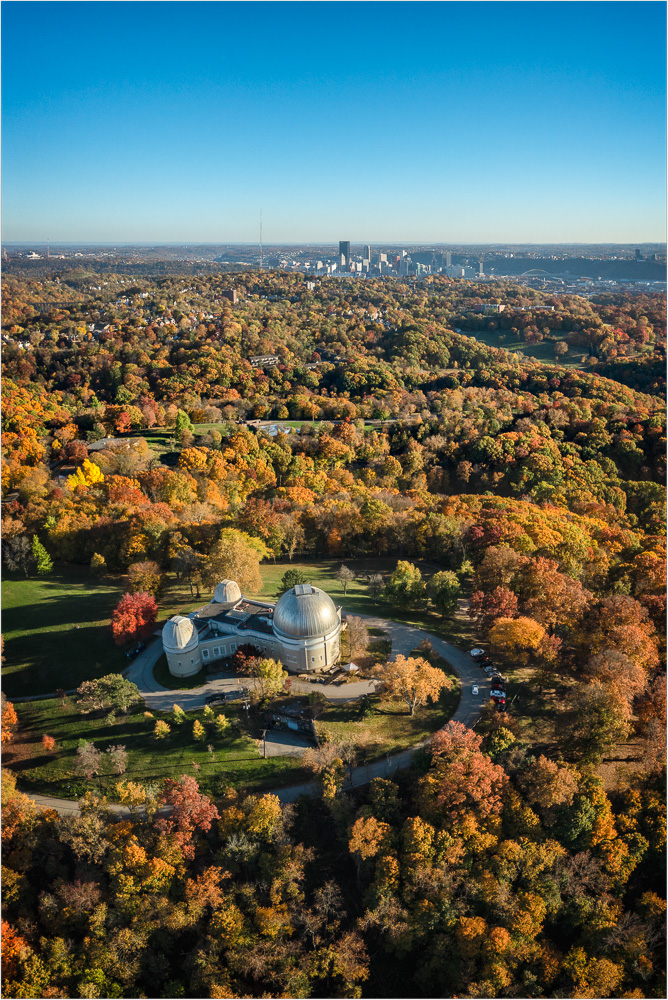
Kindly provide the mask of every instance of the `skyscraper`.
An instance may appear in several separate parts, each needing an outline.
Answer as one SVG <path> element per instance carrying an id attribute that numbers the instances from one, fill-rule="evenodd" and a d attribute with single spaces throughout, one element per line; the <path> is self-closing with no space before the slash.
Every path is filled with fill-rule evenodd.
<path id="1" fill-rule="evenodd" d="M 370 261 L 371 257 L 371 249 L 370 245 L 366 245 L 364 248 L 363 256 L 363 260 L 365 260 Z"/>
<path id="2" fill-rule="evenodd" d="M 350 260 L 350 241 L 339 241 L 339 254 L 345 257 L 346 265 Z"/>
<path id="3" fill-rule="evenodd" d="M 450 251 L 446 251 L 444 255 L 445 261 L 445 266 L 448 267 L 452 266 L 452 254 Z"/>

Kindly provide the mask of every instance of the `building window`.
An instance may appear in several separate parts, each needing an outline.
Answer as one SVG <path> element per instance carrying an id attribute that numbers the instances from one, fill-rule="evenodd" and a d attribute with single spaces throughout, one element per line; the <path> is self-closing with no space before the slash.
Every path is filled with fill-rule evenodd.
<path id="1" fill-rule="evenodd" d="M 208 659 L 210 654 L 208 649 L 204 648 L 203 650 L 202 648 L 202 655 L 203 659 Z"/>
<path id="2" fill-rule="evenodd" d="M 221 653 L 221 651 L 220 647 L 214 647 L 213 649 L 213 653 L 214 657 L 220 657 Z"/>

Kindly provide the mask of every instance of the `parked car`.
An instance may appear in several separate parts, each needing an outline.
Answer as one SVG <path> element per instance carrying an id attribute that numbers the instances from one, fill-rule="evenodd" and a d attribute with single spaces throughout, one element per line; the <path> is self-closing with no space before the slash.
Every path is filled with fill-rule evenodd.
<path id="1" fill-rule="evenodd" d="M 506 712 L 506 707 L 505 702 L 499 702 L 496 704 L 496 708 L 498 712 Z"/>
<path id="2" fill-rule="evenodd" d="M 495 673 L 492 677 L 492 683 L 505 686 L 507 680 L 503 676 Z"/>
<path id="3" fill-rule="evenodd" d="M 138 644 L 130 650 L 126 652 L 126 656 L 128 659 L 132 659 L 136 657 L 146 646 L 144 642 Z"/>
<path id="4" fill-rule="evenodd" d="M 472 695 L 476 696 L 479 694 L 479 690 L 478 685 L 473 685 L 472 688 Z"/>
<path id="5" fill-rule="evenodd" d="M 493 668 L 491 665 L 483 668 L 487 676 L 491 678 L 494 672 Z"/>
<path id="6" fill-rule="evenodd" d="M 218 692 L 213 694 L 206 697 L 205 702 L 207 705 L 211 705 L 224 703 L 227 699 L 227 694 L 224 692 Z"/>
<path id="7" fill-rule="evenodd" d="M 501 688 L 492 687 L 492 690 L 490 691 L 490 695 L 493 699 L 497 699 L 496 698 L 505 700 L 506 694 L 505 689 Z"/>
<path id="8" fill-rule="evenodd" d="M 488 666 L 493 666 L 493 662 L 486 656 L 478 660 L 479 665 L 483 667 L 484 668 Z"/>
<path id="9" fill-rule="evenodd" d="M 475 648 L 470 651 L 470 655 L 476 660 L 483 658 L 485 658 L 486 655 L 483 649 Z"/>

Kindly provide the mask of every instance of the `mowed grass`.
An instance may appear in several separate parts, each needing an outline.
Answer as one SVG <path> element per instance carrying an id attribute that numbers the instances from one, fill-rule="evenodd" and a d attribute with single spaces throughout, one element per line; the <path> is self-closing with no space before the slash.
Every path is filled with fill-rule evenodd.
<path id="1" fill-rule="evenodd" d="M 95 578 L 86 567 L 57 566 L 48 577 L 25 578 L 6 574 L 3 583 L 3 627 L 5 661 L 2 669 L 4 691 L 8 698 L 52 692 L 59 688 L 68 689 L 78 686 L 83 680 L 121 671 L 127 666 L 126 658 L 113 641 L 110 630 L 111 613 L 125 591 L 123 579 Z"/>
<path id="2" fill-rule="evenodd" d="M 581 347 L 575 347 L 570 346 L 566 354 L 556 358 L 554 352 L 554 340 L 545 340 L 539 343 L 527 343 L 522 339 L 514 337 L 509 331 L 481 331 L 461 330 L 463 335 L 470 337 L 487 346 L 504 349 L 544 363 L 579 368 L 585 367 L 584 358 L 587 352 Z M 557 332 L 556 339 L 562 339 Z"/>
<path id="3" fill-rule="evenodd" d="M 3 628 L 5 661 L 2 670 L 4 692 L 9 699 L 76 688 L 84 680 L 122 671 L 129 666 L 124 647 L 117 647 L 111 635 L 110 624 L 112 612 L 127 588 L 127 579 L 124 575 L 95 577 L 88 567 L 58 564 L 47 577 L 28 578 L 6 575 L 3 584 Z M 183 609 L 200 607 L 206 600 L 192 597 L 187 584 L 179 584 L 168 574 L 168 584 L 158 603 L 158 623 Z"/>
<path id="4" fill-rule="evenodd" d="M 251 731 L 241 705 L 228 704 L 223 713 L 231 723 L 222 737 L 200 711 L 188 713 L 181 726 L 174 723 L 170 713 L 155 713 L 153 718 L 144 717 L 144 703 L 109 726 L 99 715 L 94 718 L 78 714 L 73 697 L 64 703 L 55 699 L 16 705 L 20 728 L 2 756 L 16 774 L 22 791 L 75 799 L 89 789 L 116 798 L 115 784 L 122 779 L 158 786 L 167 777 L 177 778 L 184 774 L 195 778 L 204 792 L 215 797 L 227 786 L 259 791 L 307 780 L 309 776 L 295 758 L 260 758 L 256 739 L 260 735 Z M 77 748 L 81 739 L 88 740 L 104 753 L 111 746 L 124 745 L 128 753 L 127 772 L 121 777 L 108 773 L 86 780 L 77 774 Z M 157 740 L 153 732 L 157 719 L 163 719 L 172 727 L 166 738 Z M 55 736 L 58 748 L 55 753 L 45 753 L 40 742 L 44 734 Z M 208 732 L 201 742 L 193 738 L 193 725 L 198 718 Z"/>
<path id="5" fill-rule="evenodd" d="M 381 597 L 375 598 L 370 594 L 367 579 L 369 575 L 380 574 L 386 581 L 397 565 L 397 557 L 374 557 L 359 559 L 342 558 L 315 562 L 267 563 L 260 566 L 263 586 L 259 593 L 248 595 L 274 601 L 280 595 L 280 581 L 286 570 L 295 569 L 303 572 L 309 582 L 325 591 L 346 613 L 376 616 L 396 621 L 424 629 L 456 645 L 469 648 L 475 640 L 475 628 L 463 609 L 445 617 L 428 608 L 414 609 L 393 605 Z M 425 582 L 444 567 L 421 560 L 410 560 L 420 569 Z M 348 585 L 346 594 L 336 575 L 342 563 L 356 574 L 356 579 Z"/>

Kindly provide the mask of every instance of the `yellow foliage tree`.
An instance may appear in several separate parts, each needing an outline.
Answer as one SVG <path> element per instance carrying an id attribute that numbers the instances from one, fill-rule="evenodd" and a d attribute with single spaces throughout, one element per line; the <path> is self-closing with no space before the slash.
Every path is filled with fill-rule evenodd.
<path id="1" fill-rule="evenodd" d="M 89 487 L 94 485 L 101 484 L 104 480 L 104 476 L 100 468 L 88 459 L 85 459 L 82 466 L 78 467 L 76 471 L 73 475 L 68 477 L 68 485 L 70 489 L 75 490 Z"/>
<path id="2" fill-rule="evenodd" d="M 529 653 L 537 649 L 546 634 L 545 630 L 542 625 L 527 617 L 514 618 L 498 618 L 489 635 L 490 642 L 495 651 L 523 662 L 527 661 Z"/>
<path id="3" fill-rule="evenodd" d="M 415 709 L 425 704 L 427 700 L 436 701 L 443 690 L 450 690 L 453 682 L 438 668 L 432 666 L 422 658 L 415 658 L 398 655 L 395 660 L 387 664 L 378 671 L 378 675 L 384 686 L 386 692 L 391 699 L 404 701 L 408 707 L 411 716 L 414 715 Z"/>

